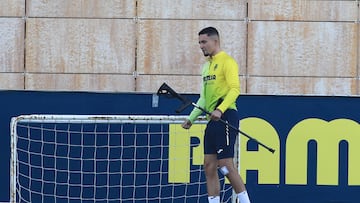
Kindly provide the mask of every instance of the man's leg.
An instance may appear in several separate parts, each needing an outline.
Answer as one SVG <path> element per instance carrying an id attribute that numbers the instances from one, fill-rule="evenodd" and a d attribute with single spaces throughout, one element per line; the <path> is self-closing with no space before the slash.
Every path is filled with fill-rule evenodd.
<path id="1" fill-rule="evenodd" d="M 246 188 L 242 179 L 238 172 L 238 171 L 234 164 L 233 159 L 234 158 L 226 158 L 218 160 L 219 164 L 219 167 L 222 173 L 227 177 L 230 182 L 240 201 L 240 203 L 250 203 L 250 201 L 247 193 Z"/>
<path id="2" fill-rule="evenodd" d="M 209 202 L 215 202 L 219 203 L 220 201 L 220 185 L 217 168 L 218 168 L 218 162 L 216 154 L 205 154 L 204 157 L 204 169 L 206 178 L 208 197 L 209 195 Z"/>
<path id="3" fill-rule="evenodd" d="M 221 171 L 222 167 L 224 170 L 227 170 L 227 174 L 223 174 L 227 177 L 231 184 L 233 188 L 236 193 L 239 193 L 246 190 L 244 183 L 238 172 L 237 168 L 234 165 L 234 163 L 233 158 L 227 158 L 223 159 L 220 159 L 219 162 L 219 167 Z"/>

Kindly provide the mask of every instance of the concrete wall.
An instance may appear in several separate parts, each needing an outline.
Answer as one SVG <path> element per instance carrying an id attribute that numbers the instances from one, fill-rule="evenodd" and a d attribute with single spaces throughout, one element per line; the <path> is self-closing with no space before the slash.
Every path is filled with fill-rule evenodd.
<path id="1" fill-rule="evenodd" d="M 233 0 L 229 1 L 215 0 L 211 1 L 201 0 L 109 0 L 105 1 L 89 0 L 0 0 L 0 89 L 13 90 L 103 91 L 110 92 L 155 92 L 164 81 L 168 83 L 180 92 L 196 93 L 200 91 L 200 71 L 204 58 L 198 46 L 198 31 L 205 26 L 214 26 L 219 29 L 222 40 L 222 48 L 234 57 L 239 63 L 242 94 L 283 94 L 360 95 L 360 54 L 359 1 L 355 0 L 330 1 L 296 0 Z"/>

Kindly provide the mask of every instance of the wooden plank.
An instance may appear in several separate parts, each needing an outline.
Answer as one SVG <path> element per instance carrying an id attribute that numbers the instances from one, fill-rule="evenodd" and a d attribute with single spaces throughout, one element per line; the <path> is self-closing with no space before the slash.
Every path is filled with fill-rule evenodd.
<path id="1" fill-rule="evenodd" d="M 135 65 L 135 51 L 136 41 L 134 36 L 135 30 L 135 24 L 133 20 L 117 19 L 66 19 L 30 18 L 27 22 L 26 65 L 27 72 L 61 73 L 133 73 Z"/>
<path id="2" fill-rule="evenodd" d="M 249 0 L 249 18 L 252 20 L 280 20 L 303 21 L 346 21 L 355 22 L 357 18 L 357 12 L 358 7 L 357 5 L 357 1 L 325 0 L 318 1 L 316 0 L 288 0 L 284 1 L 264 0 Z"/>
<path id="3" fill-rule="evenodd" d="M 248 58 L 248 67 L 250 75 L 263 76 L 316 76 L 339 77 L 356 77 L 357 51 L 357 24 L 353 23 L 315 22 L 300 22 L 296 23 L 286 22 L 251 22 L 249 25 Z"/>
<path id="4" fill-rule="evenodd" d="M 332 96 L 330 95 L 344 96 L 355 95 L 357 90 L 356 85 L 356 78 L 325 78 L 303 77 L 249 77 L 248 80 L 248 94 L 259 94 L 282 95 L 325 95 Z"/>
<path id="5" fill-rule="evenodd" d="M 219 30 L 221 39 L 221 48 L 236 59 L 240 68 L 240 74 L 245 74 L 246 60 L 246 23 L 237 21 L 213 21 L 210 23 L 206 21 L 163 20 L 141 20 L 139 22 L 138 41 L 137 66 L 139 74 L 169 74 L 192 75 L 200 75 L 202 65 L 206 60 L 199 47 L 198 40 L 198 32 L 203 28 L 210 26 L 214 26 Z"/>
<path id="6" fill-rule="evenodd" d="M 179 93 L 200 93 L 201 85 L 201 76 L 186 76 L 178 75 L 180 76 L 174 75 L 140 75 L 137 77 L 136 84 L 136 90 L 139 92 L 145 92 L 156 93 L 158 89 L 161 85 L 164 81 L 176 91 Z"/>
<path id="7" fill-rule="evenodd" d="M 153 93 L 157 92 L 158 88 L 165 82 L 175 90 L 179 93 L 185 93 L 200 94 L 202 81 L 201 76 L 179 75 L 138 75 L 136 82 L 136 90 L 139 92 L 148 92 Z M 246 93 L 246 80 L 244 76 L 242 76 L 238 78 L 240 79 L 241 93 Z"/>
<path id="8" fill-rule="evenodd" d="M 40 90 L 63 91 L 92 91 L 115 92 L 131 92 L 135 90 L 135 81 L 133 75 L 107 74 L 36 74 L 30 73 L 25 75 L 26 80 L 25 86 L 27 90 Z"/>
<path id="9" fill-rule="evenodd" d="M 210 1 L 206 0 L 196 0 L 198 1 L 186 0 L 177 1 L 171 0 L 138 0 L 138 14 L 140 18 L 152 18 L 175 19 L 217 19 L 215 20 L 223 19 L 242 20 L 246 17 L 246 13 L 247 9 L 246 0 L 230 0 L 232 1 L 214 0 Z"/>
<path id="10" fill-rule="evenodd" d="M 358 32 L 357 33 L 358 45 L 357 54 L 358 52 L 357 65 L 357 75 L 358 73 L 357 78 L 358 82 L 357 91 L 357 95 L 360 95 L 360 23 L 357 24 L 357 28 Z M 360 21 L 360 6 L 359 8 L 359 23 Z"/>
<path id="11" fill-rule="evenodd" d="M 135 17 L 136 13 L 136 1 L 132 0 L 108 0 L 104 1 L 94 0 L 45 0 L 27 0 L 27 12 L 28 16 L 33 17 L 75 17 L 98 18 L 131 18 Z"/>
<path id="12" fill-rule="evenodd" d="M 25 15 L 25 0 L 1 0 L 0 3 L 0 16 L 15 17 L 21 17 Z"/>
<path id="13" fill-rule="evenodd" d="M 0 90 L 20 90 L 24 89 L 24 74 L 22 73 L 0 73 L 0 82 L 1 80 L 0 86 Z"/>
<path id="14" fill-rule="evenodd" d="M 24 20 L 17 18 L 0 18 L 0 48 L 1 46 L 0 53 L 0 72 L 24 72 Z"/>

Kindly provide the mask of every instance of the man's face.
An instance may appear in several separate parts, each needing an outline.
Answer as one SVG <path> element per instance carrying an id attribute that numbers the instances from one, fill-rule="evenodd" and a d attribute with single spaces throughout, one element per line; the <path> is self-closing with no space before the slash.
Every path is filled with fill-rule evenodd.
<path id="1" fill-rule="evenodd" d="M 199 36 L 199 42 L 200 48 L 203 52 L 204 56 L 213 56 L 217 46 L 218 41 L 215 36 L 210 36 L 210 37 L 206 34 L 202 34 L 200 35 Z"/>

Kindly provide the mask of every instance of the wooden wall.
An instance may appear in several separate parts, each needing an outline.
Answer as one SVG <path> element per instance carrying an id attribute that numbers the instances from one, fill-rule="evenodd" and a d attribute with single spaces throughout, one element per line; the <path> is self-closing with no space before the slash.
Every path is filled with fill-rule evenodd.
<path id="1" fill-rule="evenodd" d="M 195 93 L 200 92 L 200 70 L 204 59 L 198 45 L 198 31 L 207 26 L 215 26 L 220 30 L 222 48 L 234 57 L 239 63 L 242 94 L 360 95 L 360 55 L 359 0 L 286 0 L 214 0 L 210 2 L 206 0 L 108 0 L 104 1 L 92 0 L 0 0 L 0 89 L 7 90 L 97 91 L 112 92 L 154 92 L 165 81 L 180 92 Z"/>

